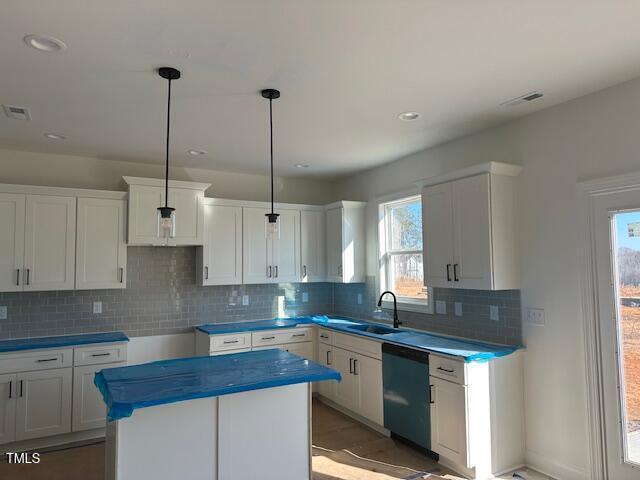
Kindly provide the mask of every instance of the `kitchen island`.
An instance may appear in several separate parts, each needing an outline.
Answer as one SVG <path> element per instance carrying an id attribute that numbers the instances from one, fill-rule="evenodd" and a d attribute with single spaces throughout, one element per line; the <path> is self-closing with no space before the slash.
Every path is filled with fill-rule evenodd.
<path id="1" fill-rule="evenodd" d="M 311 382 L 333 380 L 340 381 L 340 374 L 331 369 L 287 352 L 272 349 L 213 357 L 198 357 L 154 362 L 147 364 L 103 370 L 95 375 L 95 382 L 107 406 L 106 480 L 127 480 L 153 478 L 157 480 L 200 479 L 238 480 L 249 479 L 299 480 L 311 478 Z"/>

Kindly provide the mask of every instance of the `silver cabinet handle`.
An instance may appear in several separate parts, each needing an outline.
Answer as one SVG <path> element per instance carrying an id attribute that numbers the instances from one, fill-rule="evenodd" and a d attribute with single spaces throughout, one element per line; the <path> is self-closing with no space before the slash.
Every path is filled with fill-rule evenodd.
<path id="1" fill-rule="evenodd" d="M 272 277 L 272 268 L 273 267 L 269 266 L 267 268 L 267 277 L 270 278 Z"/>
<path id="2" fill-rule="evenodd" d="M 161 217 L 160 211 L 157 211 L 157 235 L 156 235 L 159 239 L 160 235 L 160 231 Z"/>
<path id="3" fill-rule="evenodd" d="M 277 338 L 274 336 L 270 336 L 268 337 L 263 337 L 260 339 L 265 340 L 271 340 Z"/>
<path id="4" fill-rule="evenodd" d="M 454 279 L 454 281 L 458 282 L 459 280 L 458 274 L 457 272 L 459 264 L 458 265 L 457 263 L 453 265 Z"/>
<path id="5" fill-rule="evenodd" d="M 447 277 L 447 281 L 449 281 L 450 283 L 451 279 L 450 270 L 451 264 L 447 264 L 446 267 Z"/>
<path id="6" fill-rule="evenodd" d="M 349 373 L 352 374 L 353 372 L 353 358 L 350 358 L 349 361 L 350 366 L 349 369 L 350 367 Z"/>
<path id="7" fill-rule="evenodd" d="M 438 370 L 448 373 L 454 373 L 455 371 L 455 369 L 451 369 L 451 370 L 438 366 L 437 369 Z"/>
<path id="8" fill-rule="evenodd" d="M 91 357 L 100 357 L 109 356 L 112 354 L 110 353 L 100 353 L 98 354 L 91 354 Z"/>
<path id="9" fill-rule="evenodd" d="M 56 358 L 48 358 L 46 359 L 37 359 L 36 362 L 39 363 L 43 363 L 48 362 L 55 361 L 58 359 Z"/>
<path id="10" fill-rule="evenodd" d="M 320 334 L 320 338 L 327 339 L 329 338 L 328 335 L 322 334 Z"/>
<path id="11" fill-rule="evenodd" d="M 119 268 L 119 272 L 120 280 L 119 278 L 120 283 L 123 283 L 124 281 L 124 268 L 122 267 Z"/>
<path id="12" fill-rule="evenodd" d="M 354 375 L 358 375 L 359 374 L 357 368 L 357 364 L 358 360 L 356 359 L 354 359 L 353 364 L 353 373 Z"/>
<path id="13" fill-rule="evenodd" d="M 304 337 L 307 335 L 304 333 L 301 333 L 297 334 L 293 334 L 292 337 Z"/>
<path id="14" fill-rule="evenodd" d="M 278 276 L 278 266 L 274 266 L 274 277 L 277 278 Z"/>
<path id="15" fill-rule="evenodd" d="M 209 278 L 209 267 L 207 266 L 205 266 L 205 280 L 208 280 Z"/>
<path id="16" fill-rule="evenodd" d="M 307 266 L 305 265 L 303 265 L 303 278 L 306 278 L 307 276 Z"/>
<path id="17" fill-rule="evenodd" d="M 330 360 L 330 355 L 331 351 L 329 350 L 327 350 L 326 353 L 326 364 L 328 365 L 332 365 L 331 361 Z"/>
<path id="18" fill-rule="evenodd" d="M 22 397 L 23 397 L 23 380 L 20 380 L 19 383 L 20 387 L 20 391 L 19 396 Z"/>
<path id="19" fill-rule="evenodd" d="M 30 268 L 29 270 L 27 267 L 26 272 L 25 284 L 28 285 L 30 284 Z"/>
<path id="20" fill-rule="evenodd" d="M 20 269 L 17 269 L 16 274 L 16 285 L 19 286 L 20 284 Z"/>
<path id="21" fill-rule="evenodd" d="M 234 344 L 239 343 L 239 340 L 226 340 L 222 343 L 227 344 Z"/>
<path id="22" fill-rule="evenodd" d="M 9 382 L 9 393 L 8 398 L 11 399 L 12 397 L 12 386 L 13 382 L 11 379 Z"/>

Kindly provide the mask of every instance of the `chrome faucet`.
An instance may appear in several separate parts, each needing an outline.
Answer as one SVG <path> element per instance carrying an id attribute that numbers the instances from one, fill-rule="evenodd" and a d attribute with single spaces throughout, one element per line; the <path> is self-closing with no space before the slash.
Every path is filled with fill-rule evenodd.
<path id="1" fill-rule="evenodd" d="M 399 326 L 403 323 L 398 320 L 397 303 L 396 295 L 393 292 L 389 291 L 384 291 L 380 296 L 377 306 L 380 307 L 382 306 L 382 301 L 383 297 L 387 294 L 390 294 L 393 298 L 393 328 L 399 328 Z"/>

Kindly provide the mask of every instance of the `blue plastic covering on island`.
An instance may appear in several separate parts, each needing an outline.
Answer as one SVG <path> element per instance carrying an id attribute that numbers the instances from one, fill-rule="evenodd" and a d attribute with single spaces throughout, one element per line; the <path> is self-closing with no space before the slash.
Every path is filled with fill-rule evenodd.
<path id="1" fill-rule="evenodd" d="M 116 420 L 131 416 L 135 409 L 194 399 L 218 396 L 241 392 L 301 383 L 329 380 L 341 381 L 341 373 L 293 354 L 275 349 L 257 351 L 217 356 L 197 357 L 159 361 L 140 365 L 104 369 L 95 374 L 94 381 L 107 406 L 107 419 Z"/>
<path id="2" fill-rule="evenodd" d="M 25 338 L 0 341 L 0 352 L 8 352 L 37 349 L 50 348 L 60 348 L 87 344 L 128 342 L 129 338 L 123 332 L 108 332 L 104 333 L 99 333 L 45 337 Z"/>

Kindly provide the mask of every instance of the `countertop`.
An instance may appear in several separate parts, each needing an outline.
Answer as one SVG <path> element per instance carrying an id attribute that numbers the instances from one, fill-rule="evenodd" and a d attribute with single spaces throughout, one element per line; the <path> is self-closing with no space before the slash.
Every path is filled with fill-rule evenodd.
<path id="1" fill-rule="evenodd" d="M 255 331 L 282 328 L 291 328 L 307 325 L 315 325 L 349 334 L 362 336 L 380 341 L 413 348 L 420 350 L 458 357 L 467 362 L 477 361 L 481 362 L 508 355 L 523 347 L 520 346 L 506 346 L 456 338 L 403 328 L 393 329 L 388 325 L 373 323 L 337 316 L 313 316 L 245 322 L 202 325 L 198 329 L 211 335 L 229 333 Z M 363 331 L 357 328 L 368 326 L 380 327 L 392 330 L 389 334 L 380 334 Z"/>
<path id="2" fill-rule="evenodd" d="M 128 342 L 129 338 L 122 332 L 117 331 L 115 332 L 97 333 L 73 335 L 25 338 L 0 341 L 0 353 L 37 349 L 54 348 L 61 348 L 88 344 L 109 343 Z"/>
<path id="3" fill-rule="evenodd" d="M 107 419 L 116 420 L 131 416 L 135 409 L 193 399 L 211 397 L 241 392 L 301 383 L 329 380 L 341 381 L 341 375 L 336 371 L 295 355 L 275 349 L 217 356 L 195 357 L 160 361 L 138 365 L 105 369 L 95 374 L 94 382 L 100 391 L 107 406 Z"/>

